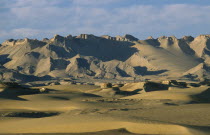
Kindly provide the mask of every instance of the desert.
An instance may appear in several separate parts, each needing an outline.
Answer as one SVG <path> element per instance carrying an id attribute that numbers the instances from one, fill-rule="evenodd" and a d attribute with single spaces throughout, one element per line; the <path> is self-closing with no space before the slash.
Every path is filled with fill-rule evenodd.
<path id="1" fill-rule="evenodd" d="M 210 0 L 0 0 L 0 135 L 210 135 L 210 17 Z"/>
<path id="2" fill-rule="evenodd" d="M 210 80 L 208 80 L 209 57 L 205 50 L 209 43 L 209 35 L 201 35 L 195 38 L 186 36 L 180 39 L 173 37 L 161 37 L 156 39 L 150 38 L 143 40 L 139 40 L 131 35 L 119 36 L 115 37 L 105 36 L 98 37 L 93 35 L 83 34 L 77 36 L 71 36 L 63 37 L 56 34 L 52 39 L 39 41 L 35 39 L 6 40 L 0 47 L 2 69 L 0 99 L 0 133 L 3 135 L 26 135 L 30 134 L 39 135 L 61 135 L 94 134 L 98 135 L 121 134 L 125 135 L 134 134 L 156 134 L 169 135 L 173 134 L 180 135 L 205 135 L 209 134 L 210 109 L 209 105 L 210 101 Z M 202 54 L 194 48 L 194 44 L 198 42 L 205 47 L 198 50 L 203 49 Z M 103 51 L 108 49 L 110 49 L 108 54 Z M 98 52 L 93 51 L 96 47 Z"/>
<path id="3" fill-rule="evenodd" d="M 107 135 L 112 134 L 162 134 L 192 135 L 194 134 L 205 135 L 210 132 L 209 125 L 209 112 L 210 114 L 209 99 L 210 89 L 208 84 L 198 84 L 194 87 L 189 85 L 186 88 L 181 85 L 173 84 L 166 85 L 161 83 L 153 82 L 137 82 L 118 85 L 113 85 L 110 83 L 102 83 L 99 85 L 79 84 L 55 85 L 38 87 L 24 88 L 20 86 L 8 84 L 2 84 L 0 96 L 1 103 L 0 118 L 0 131 L 2 135 L 29 135 L 27 134 L 42 135 L 49 134 L 56 135 L 99 134 Z M 162 88 L 162 84 L 168 89 L 152 89 L 157 87 L 158 84 Z"/>

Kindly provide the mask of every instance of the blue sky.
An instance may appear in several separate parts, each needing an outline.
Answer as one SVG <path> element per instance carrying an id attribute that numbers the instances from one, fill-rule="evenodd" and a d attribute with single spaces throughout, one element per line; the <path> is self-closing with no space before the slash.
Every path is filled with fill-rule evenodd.
<path id="1" fill-rule="evenodd" d="M 109 35 L 114 36 L 118 35 L 131 34 L 140 39 L 144 39 L 151 35 L 156 38 L 163 35 L 168 36 L 174 35 L 179 38 L 185 35 L 197 36 L 201 34 L 210 34 L 210 0 L 0 0 L 0 43 L 7 39 L 14 38 L 14 39 L 27 37 L 30 38 L 36 38 L 41 39 L 46 37 L 50 39 L 53 35 L 58 34 L 65 36 L 70 34 L 74 35 L 78 35 L 82 33 L 93 34 L 100 36 L 101 35 Z"/>

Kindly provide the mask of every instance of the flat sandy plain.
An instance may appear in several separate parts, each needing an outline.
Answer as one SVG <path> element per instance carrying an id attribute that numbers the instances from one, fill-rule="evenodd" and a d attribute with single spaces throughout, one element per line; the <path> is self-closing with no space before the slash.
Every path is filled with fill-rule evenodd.
<path id="1" fill-rule="evenodd" d="M 52 86 L 44 86 L 51 91 L 48 93 L 35 94 L 27 95 L 10 95 L 11 93 L 4 92 L 4 96 L 0 94 L 0 133 L 3 135 L 55 135 L 116 135 L 120 134 L 125 135 L 156 135 L 206 135 L 210 134 L 210 102 L 209 104 L 210 91 L 209 86 L 194 87 L 182 89 L 180 88 L 175 88 L 167 90 L 129 94 L 130 89 L 122 89 L 127 92 L 116 93 L 113 89 L 101 89 L 100 87 L 92 85 L 56 85 Z M 4 90 L 3 87 L 1 91 L 11 91 L 9 90 Z"/>

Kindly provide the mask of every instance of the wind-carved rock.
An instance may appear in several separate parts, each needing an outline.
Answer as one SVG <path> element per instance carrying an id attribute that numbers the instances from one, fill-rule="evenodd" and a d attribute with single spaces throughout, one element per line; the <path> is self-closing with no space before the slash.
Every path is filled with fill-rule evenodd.
<path id="1" fill-rule="evenodd" d="M 97 37 L 91 34 L 81 34 L 75 38 L 86 39 L 96 39 Z"/>
<path id="2" fill-rule="evenodd" d="M 110 40 L 116 40 L 116 38 L 114 37 L 112 37 L 108 35 L 104 35 L 100 37 Z"/>

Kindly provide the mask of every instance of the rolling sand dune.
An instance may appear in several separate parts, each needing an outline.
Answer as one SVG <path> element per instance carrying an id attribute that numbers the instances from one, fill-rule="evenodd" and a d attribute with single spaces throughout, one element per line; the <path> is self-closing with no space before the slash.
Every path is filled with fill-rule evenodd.
<path id="1" fill-rule="evenodd" d="M 124 135 L 137 134 L 148 134 L 152 135 L 157 134 L 164 134 L 169 135 L 173 134 L 178 135 L 208 135 L 210 132 L 209 123 L 210 119 L 209 114 L 210 114 L 209 97 L 209 86 L 186 88 L 160 91 L 146 92 L 140 94 L 128 95 L 124 93 L 118 97 L 120 98 L 95 95 L 95 92 L 103 90 L 103 94 L 111 92 L 101 89 L 97 86 L 81 85 L 58 85 L 56 86 L 45 86 L 51 89 L 48 93 L 44 93 L 24 95 L 17 95 L 17 97 L 21 99 L 5 98 L 0 97 L 0 133 L 5 135 L 14 134 L 16 135 L 21 134 L 35 134 L 40 135 L 44 134 L 61 135 L 70 134 L 99 135 L 120 134 Z M 133 88 L 136 87 L 134 82 L 132 84 Z M 127 90 L 125 86 L 123 90 Z M 8 87 L 6 91 L 10 91 Z"/>
<path id="2" fill-rule="evenodd" d="M 160 99 L 177 100 L 191 102 L 196 101 L 198 102 L 205 98 L 201 97 L 201 99 L 199 99 L 199 95 L 201 95 L 201 93 L 209 93 L 209 88 L 207 87 L 199 87 L 197 88 L 184 88 L 186 89 L 180 88 L 174 88 L 173 90 L 163 91 L 154 91 L 146 93 L 138 94 L 131 96 L 124 97 L 123 99 L 155 99 Z M 210 96 L 210 94 L 205 94 L 206 97 Z"/>

